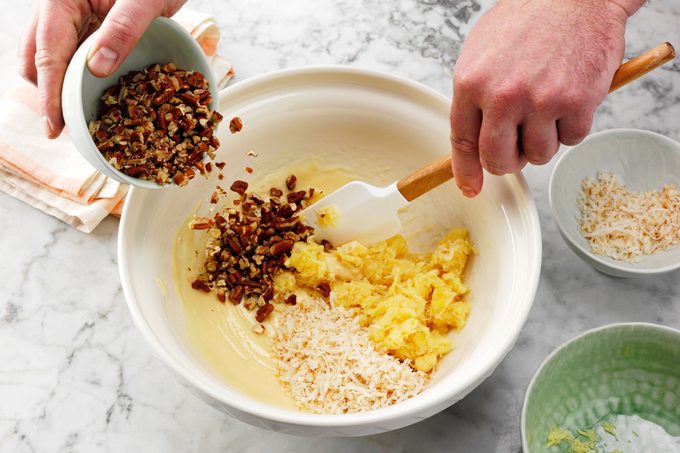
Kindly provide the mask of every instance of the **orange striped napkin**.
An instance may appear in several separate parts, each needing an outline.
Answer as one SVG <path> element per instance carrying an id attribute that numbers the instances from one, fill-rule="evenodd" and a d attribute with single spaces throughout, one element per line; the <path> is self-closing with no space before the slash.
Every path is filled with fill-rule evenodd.
<path id="1" fill-rule="evenodd" d="M 44 135 L 38 103 L 37 88 L 22 80 L 17 80 L 0 98 L 0 190 L 40 210 L 61 220 L 83 232 L 90 233 L 109 213 L 119 217 L 128 187 L 103 175 L 88 164 L 77 151 L 72 143 L 67 130 L 57 139 L 49 140 Z M 233 76 L 232 66 L 224 59 L 215 54 L 220 37 L 220 32 L 215 19 L 211 16 L 184 8 L 172 17 L 192 34 L 208 56 L 220 88 L 224 87 Z"/>

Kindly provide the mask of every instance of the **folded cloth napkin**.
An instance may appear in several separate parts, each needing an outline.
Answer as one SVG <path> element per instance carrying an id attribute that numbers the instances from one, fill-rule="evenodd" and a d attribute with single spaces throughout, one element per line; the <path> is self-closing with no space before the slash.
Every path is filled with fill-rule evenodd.
<path id="1" fill-rule="evenodd" d="M 120 216 L 124 200 L 128 187 L 103 175 L 88 164 L 75 148 L 66 130 L 56 140 L 49 140 L 44 135 L 38 103 L 37 88 L 22 80 L 17 80 L 0 98 L 0 190 L 88 234 L 109 214 Z M 215 19 L 209 15 L 183 8 L 173 18 L 192 34 L 207 55 L 220 88 L 224 87 L 233 76 L 232 66 L 216 53 L 220 32 Z"/>

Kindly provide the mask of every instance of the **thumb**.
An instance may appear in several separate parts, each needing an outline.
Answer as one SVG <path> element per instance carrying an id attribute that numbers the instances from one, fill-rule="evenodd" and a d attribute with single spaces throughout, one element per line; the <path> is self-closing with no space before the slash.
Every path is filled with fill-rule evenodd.
<path id="1" fill-rule="evenodd" d="M 162 13 L 161 2 L 154 0 L 147 1 L 129 0 L 118 0 L 114 4 L 101 26 L 87 62 L 90 72 L 97 77 L 106 77 L 115 71 L 125 59 L 153 20 Z"/>

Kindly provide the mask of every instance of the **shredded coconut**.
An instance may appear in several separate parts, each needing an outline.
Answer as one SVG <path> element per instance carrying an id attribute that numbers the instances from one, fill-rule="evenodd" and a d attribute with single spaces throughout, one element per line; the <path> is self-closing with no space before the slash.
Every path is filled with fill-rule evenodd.
<path id="1" fill-rule="evenodd" d="M 369 338 L 368 330 L 360 326 L 357 320 L 346 310 L 340 307 L 331 308 L 322 300 L 305 297 L 299 298 L 296 306 L 283 312 L 281 321 L 274 338 L 273 349 L 278 368 L 279 380 L 296 401 L 300 409 L 317 413 L 338 414 L 372 410 L 391 405 L 415 396 L 425 388 L 429 378 L 425 373 L 413 370 L 407 361 L 402 362 L 388 354 L 377 351 Z"/>
<path id="2" fill-rule="evenodd" d="M 618 181 L 615 175 L 605 172 L 599 172 L 597 180 L 587 179 L 582 182 L 582 189 L 577 202 L 581 212 L 580 225 L 581 232 L 589 242 L 592 252 L 601 255 L 606 255 L 614 259 L 635 262 L 643 255 L 651 254 L 671 248 L 680 244 L 680 193 L 674 185 L 666 185 L 657 191 L 641 192 L 631 191 Z"/>

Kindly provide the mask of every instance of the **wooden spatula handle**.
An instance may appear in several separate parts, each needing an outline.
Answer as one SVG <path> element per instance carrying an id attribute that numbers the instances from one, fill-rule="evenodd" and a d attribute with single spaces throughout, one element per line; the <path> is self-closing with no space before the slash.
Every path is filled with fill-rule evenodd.
<path id="1" fill-rule="evenodd" d="M 397 188 L 407 201 L 411 201 L 453 178 L 450 155 L 434 162 L 397 182 Z M 610 93 L 669 61 L 675 57 L 675 51 L 672 44 L 665 42 L 622 64 L 614 75 L 610 88 Z"/>
<path id="2" fill-rule="evenodd" d="M 657 46 L 622 64 L 615 73 L 608 93 L 610 93 L 640 77 L 658 67 L 675 58 L 675 50 L 670 43 L 666 42 Z"/>
<path id="3" fill-rule="evenodd" d="M 443 157 L 397 182 L 397 188 L 407 201 L 411 201 L 423 194 L 426 193 L 453 178 L 451 159 L 450 153 L 447 157 Z"/>

